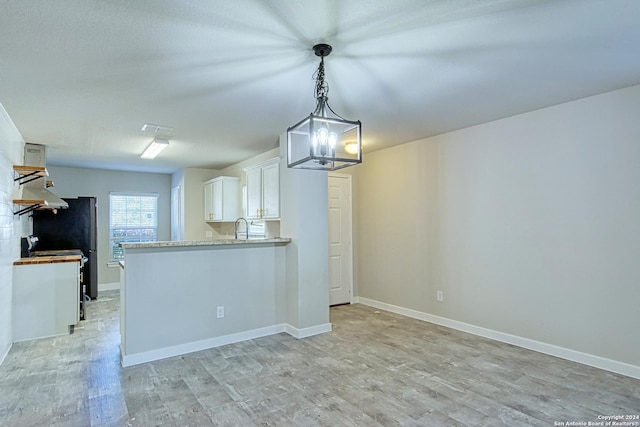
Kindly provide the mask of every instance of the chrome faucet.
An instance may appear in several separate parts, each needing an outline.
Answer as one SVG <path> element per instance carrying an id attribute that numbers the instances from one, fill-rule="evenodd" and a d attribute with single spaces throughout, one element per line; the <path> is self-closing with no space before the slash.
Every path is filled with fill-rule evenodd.
<path id="1" fill-rule="evenodd" d="M 241 217 L 235 221 L 234 227 L 235 235 L 235 239 L 238 239 L 238 227 L 240 222 L 243 221 L 245 222 L 245 237 L 248 241 L 249 237 L 248 236 L 248 222 L 245 218 Z"/>

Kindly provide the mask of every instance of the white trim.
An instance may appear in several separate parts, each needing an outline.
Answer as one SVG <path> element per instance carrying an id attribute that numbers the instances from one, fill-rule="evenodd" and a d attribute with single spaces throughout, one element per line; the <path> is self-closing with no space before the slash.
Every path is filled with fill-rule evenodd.
<path id="1" fill-rule="evenodd" d="M 98 292 L 102 291 L 119 290 L 120 288 L 120 283 L 118 282 L 113 282 L 111 283 L 104 283 L 98 284 Z"/>
<path id="2" fill-rule="evenodd" d="M 294 337 L 299 339 L 331 331 L 332 327 L 330 323 L 299 329 L 287 324 L 279 324 L 237 333 L 202 340 L 128 355 L 124 355 L 121 347 L 121 366 L 126 367 L 203 350 L 216 347 L 285 332 Z"/>
<path id="3" fill-rule="evenodd" d="M 353 303 L 359 303 L 409 317 L 443 326 L 528 349 L 612 372 L 635 378 L 640 380 L 640 366 L 632 365 L 627 363 L 605 358 L 526 338 L 509 334 L 430 314 L 362 297 L 355 297 Z"/>
<path id="4" fill-rule="evenodd" d="M 270 326 L 251 330 L 202 340 L 163 348 L 154 350 L 127 355 L 123 355 L 121 350 L 121 365 L 125 367 L 190 353 L 220 346 L 280 333 L 285 331 L 284 324 Z"/>
<path id="5" fill-rule="evenodd" d="M 284 324 L 285 331 L 290 335 L 298 339 L 300 339 L 332 331 L 332 327 L 331 323 L 323 324 L 314 326 L 300 329 L 288 324 Z"/>
<path id="6" fill-rule="evenodd" d="M 10 343 L 5 353 L 0 359 L 0 365 L 2 365 L 2 364 L 9 353 L 12 347 L 13 343 Z"/>
<path id="7" fill-rule="evenodd" d="M 281 159 L 280 156 L 277 156 L 264 161 L 262 161 L 258 163 L 252 164 L 242 168 L 242 171 L 246 173 L 246 172 L 251 170 L 257 168 L 270 165 L 273 163 L 279 163 Z"/>

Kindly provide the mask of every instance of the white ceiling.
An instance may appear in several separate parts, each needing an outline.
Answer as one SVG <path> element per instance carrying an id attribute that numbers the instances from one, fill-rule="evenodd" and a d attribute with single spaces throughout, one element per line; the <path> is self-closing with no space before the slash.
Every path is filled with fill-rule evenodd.
<path id="1" fill-rule="evenodd" d="M 325 61 L 331 108 L 347 119 L 362 120 L 365 154 L 377 149 L 640 83 L 640 0 L 317 0 L 313 1 L 203 0 L 4 0 L 0 7 L 0 100 L 27 142 L 47 144 L 49 164 L 145 171 L 170 172 L 183 167 L 220 168 L 276 147 L 279 135 L 315 108 L 312 77 L 319 61 L 310 48 L 319 41 L 331 44 L 335 50 Z M 154 134 L 139 130 L 145 122 L 173 127 L 170 146 L 155 161 L 138 158 Z"/>

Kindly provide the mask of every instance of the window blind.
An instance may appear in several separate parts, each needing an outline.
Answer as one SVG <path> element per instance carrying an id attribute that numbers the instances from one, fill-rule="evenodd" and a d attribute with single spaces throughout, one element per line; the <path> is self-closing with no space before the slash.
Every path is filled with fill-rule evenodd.
<path id="1" fill-rule="evenodd" d="M 150 242 L 157 241 L 157 236 L 158 220 L 157 216 L 158 212 L 157 206 L 158 194 L 150 193 L 110 193 L 110 234 L 111 260 L 123 259 L 124 251 L 118 244 L 125 243 Z"/>

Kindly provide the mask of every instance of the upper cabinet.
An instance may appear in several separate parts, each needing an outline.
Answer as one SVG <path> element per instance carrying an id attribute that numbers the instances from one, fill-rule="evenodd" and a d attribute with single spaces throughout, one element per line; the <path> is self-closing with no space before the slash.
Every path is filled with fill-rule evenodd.
<path id="1" fill-rule="evenodd" d="M 207 181 L 203 183 L 204 195 L 204 220 L 208 222 L 234 222 L 240 215 L 240 202 L 239 198 L 240 190 L 240 179 L 236 177 L 221 176 Z"/>
<path id="2" fill-rule="evenodd" d="M 279 172 L 279 158 L 275 158 L 270 160 L 244 169 L 246 176 L 246 206 L 247 210 L 246 214 L 248 219 L 258 219 L 275 220 L 279 219 L 280 215 L 279 209 L 280 205 Z"/>

